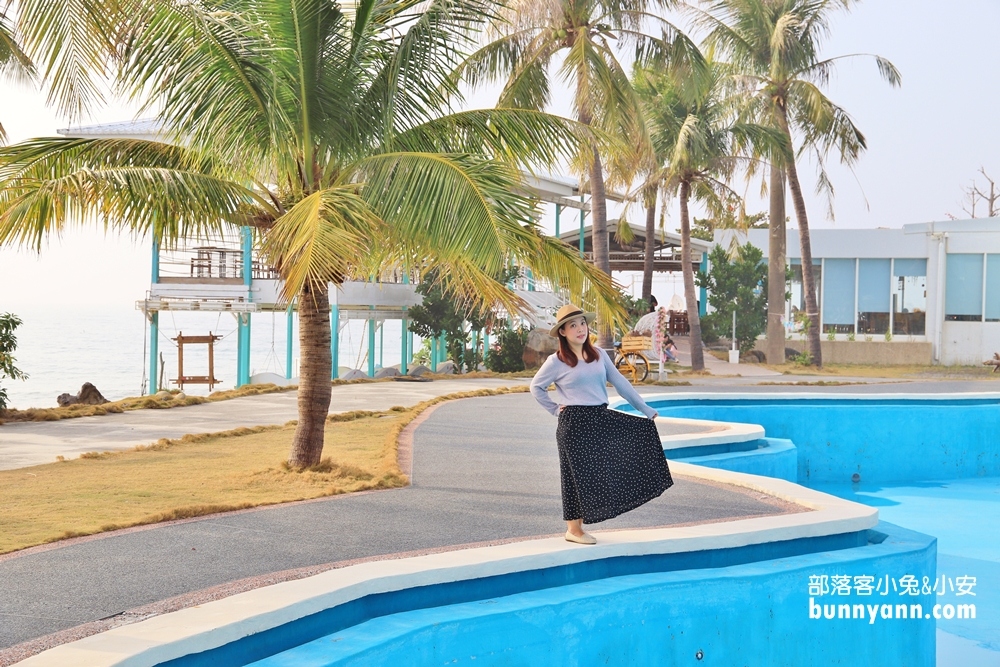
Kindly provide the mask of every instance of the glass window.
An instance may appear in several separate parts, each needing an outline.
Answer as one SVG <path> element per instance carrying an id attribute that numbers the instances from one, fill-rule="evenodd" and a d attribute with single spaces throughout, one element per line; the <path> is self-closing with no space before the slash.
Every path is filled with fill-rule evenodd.
<path id="1" fill-rule="evenodd" d="M 925 335 L 927 293 L 926 292 L 926 259 L 895 259 L 893 263 L 893 284 L 892 288 L 893 318 L 893 335 Z"/>
<path id="2" fill-rule="evenodd" d="M 825 259 L 825 283 L 823 297 L 823 313 L 824 333 L 832 332 L 839 333 L 854 333 L 855 317 L 855 259 Z"/>
<path id="3" fill-rule="evenodd" d="M 786 319 L 793 331 L 802 331 L 804 327 L 804 317 L 806 312 L 805 299 L 801 260 L 797 257 L 789 261 L 792 278 L 788 286 L 791 297 L 786 310 Z M 813 259 L 813 271 L 818 307 L 822 302 L 822 260 Z"/>
<path id="4" fill-rule="evenodd" d="M 983 274 L 983 254 L 947 254 L 946 277 L 946 294 L 945 319 L 951 321 L 982 321 Z"/>
<path id="5" fill-rule="evenodd" d="M 1000 255 L 994 254 L 988 254 L 986 257 L 986 292 L 985 315 L 986 321 L 996 322 L 1000 320 Z"/>
<path id="6" fill-rule="evenodd" d="M 890 259 L 859 259 L 858 274 L 858 332 L 866 334 L 885 334 L 889 329 L 890 289 L 890 279 L 891 263 Z"/>

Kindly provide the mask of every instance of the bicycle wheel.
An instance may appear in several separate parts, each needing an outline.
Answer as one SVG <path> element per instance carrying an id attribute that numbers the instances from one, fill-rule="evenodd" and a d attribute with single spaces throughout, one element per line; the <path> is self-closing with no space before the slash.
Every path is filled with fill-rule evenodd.
<path id="1" fill-rule="evenodd" d="M 631 364 L 634 369 L 634 383 L 642 382 L 647 379 L 649 372 L 649 363 L 645 356 L 640 353 L 634 352 L 628 354 Z"/>

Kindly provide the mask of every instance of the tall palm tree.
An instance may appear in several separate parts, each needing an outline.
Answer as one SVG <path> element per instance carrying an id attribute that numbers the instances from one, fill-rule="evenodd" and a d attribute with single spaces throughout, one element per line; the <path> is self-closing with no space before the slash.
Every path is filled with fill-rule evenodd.
<path id="1" fill-rule="evenodd" d="M 507 108 L 544 109 L 550 101 L 553 74 L 563 81 L 572 82 L 574 93 L 572 102 L 576 117 L 582 124 L 595 126 L 622 140 L 622 146 L 635 144 L 636 137 L 644 132 L 635 95 L 625 67 L 621 64 L 622 49 L 632 48 L 631 56 L 638 62 L 664 64 L 672 58 L 680 60 L 699 55 L 697 48 L 675 27 L 652 11 L 676 5 L 676 0 L 511 0 L 493 26 L 495 39 L 473 54 L 459 72 L 473 85 L 500 80 L 505 83 L 497 106 Z M 577 157 L 576 163 L 581 172 L 588 173 L 591 205 L 594 262 L 600 270 L 610 275 L 606 190 L 603 161 L 614 160 L 633 162 L 627 154 L 602 154 L 597 146 L 590 146 Z M 599 346 L 611 347 L 611 328 L 606 325 L 600 328 Z M 561 56 L 562 60 L 555 73 L 549 69 Z M 653 36 L 643 31 L 653 25 L 658 34 Z"/>
<path id="2" fill-rule="evenodd" d="M 472 34 L 496 9 L 490 0 L 363 0 L 347 9 L 330 0 L 161 0 L 133 16 L 120 75 L 121 85 L 148 109 L 158 109 L 172 142 L 45 138 L 0 149 L 0 242 L 39 247 L 44 238 L 80 221 L 151 237 L 164 244 L 238 225 L 254 225 L 266 258 L 281 272 L 286 298 L 298 298 L 302 357 L 298 423 L 288 461 L 302 468 L 320 462 L 331 393 L 330 284 L 365 278 L 387 266 L 420 273 L 435 270 L 453 295 L 517 312 L 527 307 L 495 276 L 512 261 L 564 287 L 609 320 L 625 317 L 610 278 L 577 258 L 570 248 L 543 235 L 532 221 L 534 203 L 519 196 L 522 166 L 544 167 L 579 151 L 579 125 L 530 110 L 483 110 L 448 113 L 456 98 L 449 77 L 466 53 Z"/>
<path id="3" fill-rule="evenodd" d="M 680 211 L 682 272 L 689 324 L 692 370 L 704 369 L 704 357 L 691 254 L 691 232 L 689 204 L 692 199 L 700 201 L 716 216 L 739 203 L 739 198 L 727 183 L 738 167 L 760 155 L 772 153 L 783 143 L 779 135 L 765 127 L 740 121 L 727 83 L 729 71 L 726 65 L 707 59 L 708 77 L 694 77 L 648 69 L 637 69 L 633 78 L 635 87 L 641 99 L 654 150 L 662 163 L 649 181 L 657 184 L 666 198 L 677 193 Z"/>
<path id="4" fill-rule="evenodd" d="M 853 165 L 867 146 L 866 139 L 845 111 L 821 92 L 837 60 L 864 56 L 874 58 L 881 76 L 892 86 L 900 85 L 900 74 L 892 63 L 876 54 L 853 54 L 829 58 L 820 58 L 821 41 L 829 34 L 829 23 L 834 11 L 851 9 L 859 0 L 711 0 L 708 11 L 700 12 L 700 22 L 709 28 L 708 43 L 727 56 L 742 78 L 758 119 L 775 127 L 786 136 L 788 143 L 785 155 L 774 165 L 770 181 L 771 211 L 771 251 L 769 255 L 769 303 L 768 358 L 780 351 L 780 360 L 784 359 L 784 333 L 772 328 L 772 313 L 783 312 L 785 298 L 773 296 L 783 290 L 785 265 L 784 252 L 784 180 L 788 183 L 798 224 L 810 355 L 813 364 L 822 365 L 819 324 L 820 320 L 813 270 L 808 219 L 795 159 L 805 151 L 812 151 L 819 164 L 818 188 L 832 198 L 833 190 L 823 166 L 824 157 L 834 149 L 844 164 Z"/>

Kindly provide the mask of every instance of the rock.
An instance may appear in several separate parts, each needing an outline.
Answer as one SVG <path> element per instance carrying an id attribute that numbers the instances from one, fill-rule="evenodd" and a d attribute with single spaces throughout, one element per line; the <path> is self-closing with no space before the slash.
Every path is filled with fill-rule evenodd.
<path id="1" fill-rule="evenodd" d="M 539 329 L 536 328 L 531 330 L 528 334 L 522 357 L 526 370 L 539 368 L 548 356 L 557 352 L 559 348 L 559 344 L 556 338 L 549 335 L 547 330 Z"/>
<path id="2" fill-rule="evenodd" d="M 153 397 L 159 400 L 168 400 L 172 398 L 173 394 L 166 390 L 159 390 Z"/>
<path id="3" fill-rule="evenodd" d="M 785 357 L 786 361 L 791 361 L 795 359 L 800 355 L 800 351 L 790 347 L 785 347 Z"/>
<path id="4" fill-rule="evenodd" d="M 88 405 L 101 405 L 109 402 L 92 383 L 87 382 L 83 384 L 79 393 L 75 395 L 71 395 L 67 393 L 59 395 L 56 400 L 59 406 L 64 407 L 77 404 Z"/>
<path id="5" fill-rule="evenodd" d="M 447 360 L 437 365 L 436 374 L 456 374 L 456 366 L 454 362 L 450 360 Z"/>
<path id="6" fill-rule="evenodd" d="M 409 376 L 418 377 L 425 374 L 429 373 L 430 369 L 424 365 L 416 365 L 409 370 L 408 374 Z"/>
<path id="7" fill-rule="evenodd" d="M 179 392 L 173 395 L 174 400 L 176 400 L 181 401 L 186 399 L 186 394 L 183 392 Z"/>
<path id="8" fill-rule="evenodd" d="M 339 379 L 344 380 L 348 380 L 367 379 L 368 376 L 363 372 L 359 370 L 355 369 L 350 369 L 345 373 L 341 375 Z"/>
<path id="9" fill-rule="evenodd" d="M 377 371 L 374 376 L 376 379 L 387 378 L 395 377 L 400 375 L 399 369 L 391 367 L 386 367 L 388 368 L 383 368 Z"/>
<path id="10" fill-rule="evenodd" d="M 750 363 L 766 363 L 766 356 L 764 352 L 759 350 L 751 350 L 743 356 L 743 361 Z"/>

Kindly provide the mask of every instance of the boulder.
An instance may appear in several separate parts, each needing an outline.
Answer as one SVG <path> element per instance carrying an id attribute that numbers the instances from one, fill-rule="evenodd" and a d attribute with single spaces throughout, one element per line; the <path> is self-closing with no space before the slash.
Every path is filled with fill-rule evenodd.
<path id="1" fill-rule="evenodd" d="M 549 335 L 547 330 L 535 328 L 531 330 L 528 334 L 522 357 L 526 370 L 539 368 L 548 356 L 557 352 L 559 348 L 557 339 Z"/>
<path id="2" fill-rule="evenodd" d="M 450 360 L 447 360 L 443 362 L 438 364 L 435 373 L 440 374 L 456 374 L 456 366 L 454 362 Z"/>
<path id="3" fill-rule="evenodd" d="M 785 357 L 786 361 L 792 361 L 796 359 L 799 355 L 800 351 L 790 347 L 785 347 Z"/>
<path id="4" fill-rule="evenodd" d="M 349 369 L 346 373 L 342 374 L 339 379 L 347 381 L 350 380 L 367 379 L 368 376 L 363 372 L 357 369 Z"/>
<path id="5" fill-rule="evenodd" d="M 764 352 L 760 350 L 752 350 L 743 355 L 743 361 L 750 363 L 766 363 L 766 356 Z"/>
<path id="6" fill-rule="evenodd" d="M 159 400 L 169 400 L 173 398 L 173 394 L 166 390 L 160 390 L 153 396 Z"/>
<path id="7" fill-rule="evenodd" d="M 57 397 L 57 402 L 59 406 L 64 407 L 77 404 L 88 405 L 101 405 L 109 402 L 92 383 L 86 382 L 82 386 L 80 391 L 75 395 L 71 395 L 67 393 L 62 394 Z"/>
<path id="8" fill-rule="evenodd" d="M 416 365 L 409 370 L 408 373 L 409 376 L 417 377 L 426 374 L 430 372 L 430 370 L 427 366 L 423 365 Z"/>
<path id="9" fill-rule="evenodd" d="M 399 369 L 392 367 L 388 367 L 380 369 L 375 373 L 374 378 L 378 379 L 395 377 L 400 375 Z"/>

